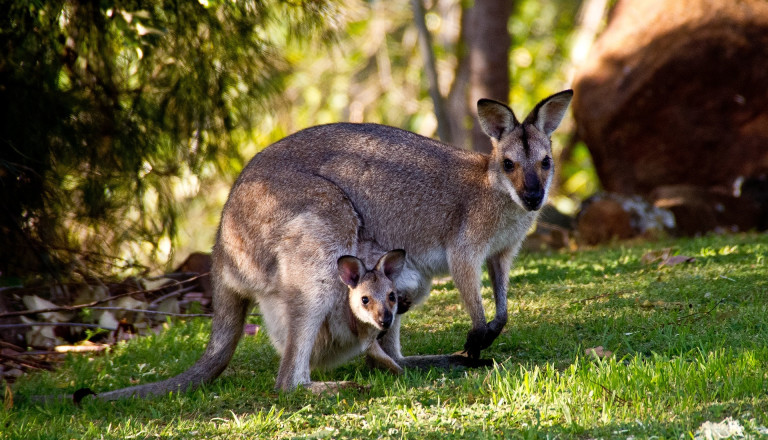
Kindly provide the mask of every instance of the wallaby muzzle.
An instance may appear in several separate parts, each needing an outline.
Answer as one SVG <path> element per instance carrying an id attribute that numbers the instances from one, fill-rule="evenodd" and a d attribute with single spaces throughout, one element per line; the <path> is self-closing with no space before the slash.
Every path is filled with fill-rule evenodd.
<path id="1" fill-rule="evenodd" d="M 388 329 L 391 325 L 393 321 L 393 315 L 390 310 L 385 310 L 382 314 L 378 321 L 378 323 L 381 327 L 383 329 Z"/>
<path id="2" fill-rule="evenodd" d="M 526 209 L 533 211 L 540 208 L 544 198 L 545 192 L 536 174 L 532 173 L 526 173 L 524 180 L 523 190 L 519 195 Z"/>

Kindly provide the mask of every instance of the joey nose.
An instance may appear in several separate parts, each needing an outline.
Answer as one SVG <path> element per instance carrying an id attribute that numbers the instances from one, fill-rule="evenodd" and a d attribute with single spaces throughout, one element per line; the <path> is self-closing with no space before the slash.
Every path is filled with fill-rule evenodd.
<path id="1" fill-rule="evenodd" d="M 391 312 L 387 310 L 382 315 L 379 321 L 379 323 L 383 329 L 388 329 L 391 325 L 393 320 L 393 316 Z"/>

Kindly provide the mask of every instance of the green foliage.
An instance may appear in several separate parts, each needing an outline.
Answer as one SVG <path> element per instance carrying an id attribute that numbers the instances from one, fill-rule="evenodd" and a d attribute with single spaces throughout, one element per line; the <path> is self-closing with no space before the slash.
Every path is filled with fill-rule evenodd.
<path id="1" fill-rule="evenodd" d="M 3 276 L 103 270 L 108 274 L 136 263 L 141 256 L 157 254 L 177 234 L 178 201 L 218 168 L 230 170 L 230 158 L 240 159 L 230 133 L 248 128 L 282 86 L 290 65 L 280 49 L 289 40 L 328 30 L 335 24 L 337 9 L 333 1 L 223 1 L 179 2 L 170 0 L 161 2 L 128 1 L 84 2 L 63 1 L 43 2 L 10 1 L 0 5 L 0 44 L 4 48 L 0 68 L 0 188 L 3 208 L 0 231 L 4 247 L 0 261 Z"/>
<path id="2" fill-rule="evenodd" d="M 276 140 L 307 126 L 338 121 L 363 121 L 390 124 L 433 137 L 436 127 L 409 1 L 374 2 L 300 1 L 111 1 L 88 3 L 61 0 L 50 2 L 7 1 L 0 5 L 0 164 L 0 239 L 8 251 L 0 253 L 0 283 L 13 283 L 9 277 L 78 272 L 107 275 L 148 264 L 171 263 L 175 252 L 206 251 L 212 244 L 219 213 L 234 175 L 253 154 Z M 513 38 L 510 103 L 519 112 L 528 111 L 541 98 L 567 87 L 571 37 L 580 2 L 520 0 L 508 26 Z M 460 69 L 461 12 L 469 3 L 450 0 L 427 2 L 426 23 L 433 36 L 441 91 L 446 96 Z M 597 180 L 585 149 L 577 149 L 561 167 L 562 195 L 574 200 L 594 192 Z M 557 150 L 565 144 L 569 124 L 567 120 L 554 139 Z"/>
<path id="3" fill-rule="evenodd" d="M 764 345 L 768 334 L 768 281 L 765 277 L 768 235 L 748 234 L 616 246 L 585 251 L 523 255 L 510 275 L 509 324 L 484 355 L 498 362 L 492 369 L 443 371 L 407 371 L 400 377 L 366 368 L 362 358 L 328 372 L 313 372 L 315 380 L 354 380 L 372 388 L 367 392 L 344 391 L 337 395 L 313 396 L 307 392 L 279 393 L 272 391 L 279 360 L 264 331 L 243 338 L 230 366 L 218 380 L 197 391 L 144 401 L 85 402 L 80 409 L 65 401 L 44 406 L 24 400 L 28 396 L 71 392 L 82 385 L 101 390 L 164 378 L 186 369 L 202 352 L 211 325 L 199 318 L 172 326 L 160 334 L 122 344 L 103 356 L 71 355 L 61 370 L 24 377 L 13 386 L 15 406 L 0 414 L 1 438 L 119 438 L 142 437 L 197 438 L 518 438 L 692 438 L 704 421 L 719 422 L 730 416 L 749 434 L 768 433 L 768 348 Z M 461 349 L 470 324 L 452 282 L 437 283 L 427 303 L 405 314 L 402 341 L 404 354 L 451 353 Z M 694 257 L 696 261 L 669 267 L 643 262 L 645 253 L 671 247 L 676 254 Z M 492 314 L 493 300 L 488 277 L 483 282 L 486 311 Z M 612 357 L 594 358 L 585 351 L 597 345 L 613 352 Z"/>

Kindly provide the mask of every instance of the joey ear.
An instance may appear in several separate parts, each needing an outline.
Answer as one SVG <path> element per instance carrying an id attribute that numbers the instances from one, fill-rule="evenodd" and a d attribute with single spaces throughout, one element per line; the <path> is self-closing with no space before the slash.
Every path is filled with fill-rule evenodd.
<path id="1" fill-rule="evenodd" d="M 346 255 L 339 258 L 337 261 L 339 276 L 344 283 L 351 288 L 355 288 L 358 284 L 366 271 L 365 267 L 362 261 L 356 257 L 347 255 Z"/>
<path id="2" fill-rule="evenodd" d="M 381 257 L 375 266 L 375 270 L 382 271 L 388 279 L 393 280 L 399 276 L 404 266 L 406 253 L 401 249 L 396 249 L 388 252 Z"/>
<path id="3" fill-rule="evenodd" d="M 524 122 L 534 125 L 539 130 L 550 136 L 560 124 L 564 116 L 573 96 L 573 91 L 569 89 L 555 94 L 539 102 Z"/>
<path id="4" fill-rule="evenodd" d="M 497 101 L 486 99 L 480 99 L 477 104 L 478 118 L 483 132 L 490 137 L 498 141 L 503 134 L 510 131 L 519 124 L 512 110 L 506 105 Z"/>

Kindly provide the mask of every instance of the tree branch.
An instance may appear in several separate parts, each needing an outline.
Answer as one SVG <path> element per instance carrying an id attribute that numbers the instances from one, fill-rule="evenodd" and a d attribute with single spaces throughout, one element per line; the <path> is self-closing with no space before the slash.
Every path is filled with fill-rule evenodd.
<path id="1" fill-rule="evenodd" d="M 180 286 L 190 281 L 209 275 L 209 273 L 202 273 L 182 281 L 173 281 L 173 282 L 157 288 L 152 289 L 127 292 L 109 297 L 101 300 L 94 301 L 89 303 L 70 306 L 62 306 L 45 309 L 29 310 L 24 311 L 8 312 L 0 314 L 0 319 L 10 317 L 31 315 L 41 313 L 68 311 L 74 311 L 86 308 L 90 308 L 94 306 L 127 296 L 145 293 L 151 293 L 160 291 L 174 285 Z"/>

